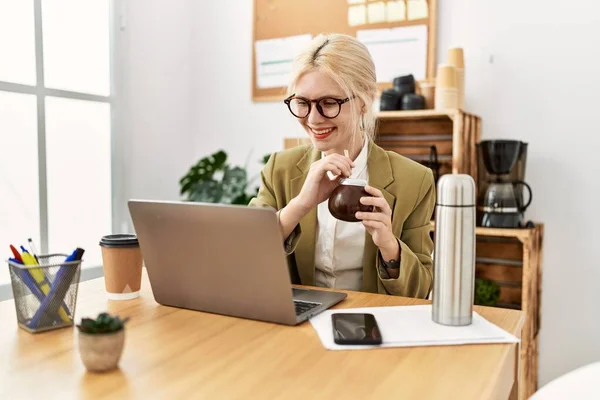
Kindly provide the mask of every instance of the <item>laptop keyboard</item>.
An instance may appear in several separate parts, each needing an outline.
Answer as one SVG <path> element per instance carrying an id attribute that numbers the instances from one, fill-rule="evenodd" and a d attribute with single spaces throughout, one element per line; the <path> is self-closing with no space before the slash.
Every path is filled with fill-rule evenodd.
<path id="1" fill-rule="evenodd" d="M 300 315 L 322 304 L 318 303 L 308 302 L 295 300 L 294 301 L 296 315 Z"/>

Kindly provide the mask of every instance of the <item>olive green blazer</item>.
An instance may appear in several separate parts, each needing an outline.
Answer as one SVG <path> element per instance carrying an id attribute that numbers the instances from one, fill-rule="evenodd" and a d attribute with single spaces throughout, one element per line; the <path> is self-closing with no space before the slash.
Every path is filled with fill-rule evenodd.
<path id="1" fill-rule="evenodd" d="M 428 297 L 432 284 L 432 259 L 433 243 L 430 236 L 430 222 L 435 205 L 435 186 L 432 171 L 428 168 L 393 152 L 386 151 L 370 141 L 367 165 L 370 185 L 381 190 L 392 210 L 392 227 L 401 247 L 400 273 L 398 279 L 383 279 L 379 273 L 380 263 L 377 249 L 369 233 L 365 232 L 365 247 L 363 259 L 363 291 L 424 298 Z M 250 206 L 272 207 L 276 210 L 280 210 L 299 194 L 306 178 L 311 164 L 321 158 L 321 152 L 310 145 L 304 145 L 272 154 L 268 162 L 261 172 L 261 183 L 258 195 L 250 201 Z M 317 219 L 317 209 L 315 206 L 300 222 L 293 233 L 284 241 L 293 284 L 315 285 L 315 250 Z"/>

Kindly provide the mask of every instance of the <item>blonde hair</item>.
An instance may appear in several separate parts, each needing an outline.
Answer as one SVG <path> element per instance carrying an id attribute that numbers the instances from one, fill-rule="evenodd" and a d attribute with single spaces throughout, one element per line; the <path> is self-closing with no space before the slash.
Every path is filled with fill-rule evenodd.
<path id="1" fill-rule="evenodd" d="M 360 134 L 368 140 L 373 140 L 375 135 L 376 117 L 372 106 L 377 90 L 375 68 L 373 61 L 365 45 L 352 36 L 341 34 L 320 34 L 312 40 L 310 44 L 294 59 L 291 82 L 288 88 L 288 96 L 295 92 L 295 86 L 302 75 L 314 69 L 318 69 L 329 76 L 340 86 L 346 97 L 355 96 L 353 101 L 361 101 L 366 105 L 361 118 L 352 106 L 351 119 L 353 128 L 352 141 Z"/>

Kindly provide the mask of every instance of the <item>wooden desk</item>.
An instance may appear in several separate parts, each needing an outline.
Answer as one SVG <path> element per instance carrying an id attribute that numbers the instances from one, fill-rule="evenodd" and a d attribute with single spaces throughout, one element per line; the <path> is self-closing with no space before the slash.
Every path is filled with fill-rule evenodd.
<path id="1" fill-rule="evenodd" d="M 241 398 L 276 399 L 387 399 L 507 399 L 511 393 L 517 372 L 518 350 L 516 344 L 504 344 L 342 351 L 329 351 L 324 349 L 309 322 L 292 327 L 197 312 L 161 306 L 154 301 L 145 275 L 141 298 L 129 301 L 108 301 L 104 294 L 104 281 L 100 279 L 81 283 L 76 311 L 77 321 L 105 310 L 132 318 L 127 326 L 125 350 L 118 371 L 102 374 L 87 374 L 78 355 L 75 327 L 31 335 L 17 326 L 13 300 L 0 302 L 0 399 L 51 398 L 185 399 L 192 398 L 233 399 Z M 424 304 L 425 300 L 352 292 L 338 308 Z M 519 337 L 523 322 L 522 311 L 495 308 L 475 307 L 481 315 Z"/>

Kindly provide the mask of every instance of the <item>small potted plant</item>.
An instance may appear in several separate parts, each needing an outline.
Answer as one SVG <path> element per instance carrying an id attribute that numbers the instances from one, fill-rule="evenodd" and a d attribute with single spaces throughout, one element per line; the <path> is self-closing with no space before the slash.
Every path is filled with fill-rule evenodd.
<path id="1" fill-rule="evenodd" d="M 116 368 L 119 362 L 124 347 L 125 331 L 125 324 L 129 318 L 122 319 L 117 316 L 112 316 L 107 313 L 100 313 L 96 319 L 83 318 L 81 324 L 77 325 L 79 332 L 79 350 L 82 361 L 86 368 L 90 371 L 99 372 L 111 370 Z"/>
<path id="2" fill-rule="evenodd" d="M 474 302 L 476 305 L 480 305 L 494 307 L 497 305 L 500 295 L 500 287 L 498 283 L 487 279 L 475 279 L 475 294 Z"/>

